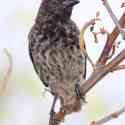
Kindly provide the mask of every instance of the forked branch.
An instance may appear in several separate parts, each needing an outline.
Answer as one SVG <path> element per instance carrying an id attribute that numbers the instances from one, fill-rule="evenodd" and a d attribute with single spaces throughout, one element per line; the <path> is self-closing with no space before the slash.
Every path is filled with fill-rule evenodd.
<path id="1" fill-rule="evenodd" d="M 115 57 L 111 62 L 106 65 L 102 65 L 98 64 L 96 65 L 96 69 L 89 78 L 89 79 L 85 81 L 85 82 L 81 87 L 81 91 L 83 96 L 92 88 L 98 83 L 96 82 L 99 82 L 104 76 L 113 71 L 114 67 L 117 67 L 125 58 L 125 49 L 123 50 L 122 51 L 122 52 Z"/>

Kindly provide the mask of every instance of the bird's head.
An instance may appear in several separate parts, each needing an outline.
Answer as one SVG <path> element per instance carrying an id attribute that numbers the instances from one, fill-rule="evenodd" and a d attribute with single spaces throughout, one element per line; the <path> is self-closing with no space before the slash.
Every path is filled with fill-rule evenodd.
<path id="1" fill-rule="evenodd" d="M 80 0 L 43 0 L 41 8 L 45 9 L 44 10 L 44 13 L 48 13 L 54 16 L 61 17 L 62 18 L 66 18 L 71 16 L 73 7 L 80 2 L 78 1 Z"/>

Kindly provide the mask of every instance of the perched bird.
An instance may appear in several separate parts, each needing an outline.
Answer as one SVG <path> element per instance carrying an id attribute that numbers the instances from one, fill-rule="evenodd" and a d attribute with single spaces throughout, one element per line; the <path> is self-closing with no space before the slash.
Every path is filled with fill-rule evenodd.
<path id="1" fill-rule="evenodd" d="M 36 72 L 41 80 L 45 86 L 49 88 L 54 97 L 53 105 L 51 110 L 52 114 L 54 112 L 54 108 L 57 98 L 59 98 L 63 107 L 63 109 L 67 109 L 68 107 L 68 114 L 74 108 L 74 110 L 80 110 L 76 107 L 72 107 L 73 102 L 74 103 L 79 103 L 76 98 L 72 98 L 75 96 L 76 97 L 80 96 L 79 85 L 81 81 L 85 79 L 86 71 L 86 61 L 85 56 L 82 56 L 79 45 L 79 30 L 75 23 L 71 20 L 72 8 L 73 10 L 74 5 L 78 4 L 80 2 L 77 0 L 43 0 L 41 4 L 34 24 L 28 36 L 29 42 L 29 54 L 34 67 Z"/>

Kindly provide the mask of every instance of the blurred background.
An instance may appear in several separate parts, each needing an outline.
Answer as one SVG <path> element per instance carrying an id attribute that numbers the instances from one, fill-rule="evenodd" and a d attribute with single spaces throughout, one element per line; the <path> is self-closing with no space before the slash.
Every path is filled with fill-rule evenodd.
<path id="1" fill-rule="evenodd" d="M 8 83 L 7 88 L 3 96 L 0 97 L 0 125 L 48 125 L 49 113 L 53 97 L 47 92 L 45 92 L 45 89 L 41 82 L 37 76 L 30 61 L 28 53 L 28 43 L 27 36 L 30 29 L 34 22 L 35 17 L 37 13 L 41 0 L 12 0 L 10 1 L 6 0 L 0 2 L 0 81 L 2 81 L 5 75 L 7 68 L 9 64 L 8 59 L 3 50 L 5 47 L 9 52 L 13 59 L 13 68 L 11 76 Z M 77 113 L 67 116 L 64 125 L 78 125 L 89 124 L 90 121 L 99 119 L 107 114 L 121 108 L 125 103 L 125 71 L 119 71 L 114 73 L 111 73 L 102 80 L 86 95 L 86 99 L 88 103 L 84 105 L 81 112 Z M 80 4 L 74 8 L 72 18 L 77 24 L 81 28 L 84 23 L 95 16 L 96 12 L 100 10 L 100 16 L 103 21 L 98 23 L 99 27 L 104 25 L 107 30 L 111 32 L 114 26 L 114 24 L 111 19 L 106 10 L 102 4 L 101 0 L 86 0 L 88 1 L 81 0 Z M 99 43 L 95 44 L 92 34 L 88 30 L 85 35 L 88 53 L 95 62 L 99 55 L 105 43 L 106 36 L 99 36 Z M 124 10 L 120 8 L 122 0 L 109 0 L 110 4 L 118 18 L 121 16 Z M 118 119 L 108 122 L 107 125 L 118 125 L 125 124 L 125 114 L 119 117 Z M 116 52 L 117 53 L 121 50 L 124 42 L 120 44 L 120 45 Z M 90 73 L 91 69 L 88 64 L 88 76 Z M 116 41 L 121 41 L 121 35 Z M 99 31 L 99 28 L 95 29 Z"/>

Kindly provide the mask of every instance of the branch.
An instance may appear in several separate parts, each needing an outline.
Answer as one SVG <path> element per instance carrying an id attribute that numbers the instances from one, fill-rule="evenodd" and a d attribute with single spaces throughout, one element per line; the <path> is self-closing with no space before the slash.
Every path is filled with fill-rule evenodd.
<path id="1" fill-rule="evenodd" d="M 98 35 L 102 34 L 100 35 L 102 35 L 106 34 L 108 37 L 109 33 L 103 26 L 102 29 L 101 27 L 99 32 L 92 32 L 92 35 L 93 33 L 95 43 L 98 43 Z"/>
<path id="2" fill-rule="evenodd" d="M 113 12 L 107 0 L 102 0 L 103 2 L 103 4 L 107 10 L 110 16 L 117 27 L 123 38 L 124 40 L 125 38 L 125 31 L 124 31 L 119 23 L 117 18 Z"/>
<path id="3" fill-rule="evenodd" d="M 116 71 L 123 70 L 125 69 L 125 65 L 118 65 L 120 66 L 116 66 L 112 71 L 112 72 Z"/>
<path id="4" fill-rule="evenodd" d="M 113 47 L 115 41 L 119 34 L 119 31 L 117 27 L 115 27 L 111 34 L 108 35 L 108 38 L 104 48 L 101 54 L 97 63 L 101 64 L 105 64 L 107 62 L 111 48 Z M 125 27 L 125 14 L 124 12 L 121 18 L 120 17 L 119 24 L 123 27 Z"/>
<path id="5" fill-rule="evenodd" d="M 101 125 L 113 119 L 115 119 L 119 117 L 119 116 L 125 112 L 125 107 L 124 107 L 119 110 L 110 114 L 107 116 L 106 116 L 103 118 L 97 121 L 93 121 L 90 125 Z"/>
<path id="6" fill-rule="evenodd" d="M 9 61 L 9 65 L 7 69 L 7 71 L 3 80 L 1 81 L 0 82 L 0 95 L 1 97 L 4 93 L 7 87 L 8 82 L 12 72 L 12 65 L 13 65 L 12 61 L 12 57 L 9 52 L 5 49 L 4 50 L 4 51 L 6 55 L 7 56 Z"/>
<path id="7" fill-rule="evenodd" d="M 95 71 L 95 66 L 92 60 L 88 54 L 86 50 L 85 40 L 84 39 L 84 34 L 86 30 L 90 25 L 94 25 L 96 21 L 100 21 L 100 18 L 98 16 L 97 14 L 97 17 L 93 18 L 95 19 L 92 19 L 89 21 L 85 23 L 80 32 L 79 40 L 79 44 L 81 51 L 81 53 L 84 58 L 85 55 L 92 66 Z"/>
<path id="8" fill-rule="evenodd" d="M 114 69 L 114 67 L 117 67 L 125 58 L 125 49 L 123 50 L 122 51 L 122 52 L 117 55 L 111 62 L 106 65 L 101 65 L 97 63 L 96 68 L 96 69 L 89 78 L 89 79 L 85 81 L 85 82 L 81 87 L 81 91 L 83 96 L 91 89 L 96 85 L 98 81 L 99 81 L 106 75 Z"/>

